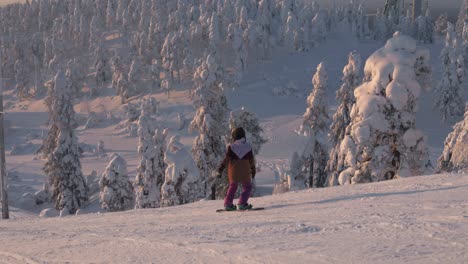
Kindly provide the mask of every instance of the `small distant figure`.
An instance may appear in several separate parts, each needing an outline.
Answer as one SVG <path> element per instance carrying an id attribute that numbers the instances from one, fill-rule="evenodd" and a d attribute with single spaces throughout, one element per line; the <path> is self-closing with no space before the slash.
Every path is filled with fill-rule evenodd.
<path id="1" fill-rule="evenodd" d="M 234 142 L 229 146 L 224 159 L 217 172 L 217 177 L 221 179 L 223 170 L 227 167 L 228 171 L 229 187 L 224 201 L 225 211 L 244 210 L 252 209 L 252 205 L 247 203 L 252 191 L 252 180 L 255 176 L 256 172 L 255 161 L 251 145 L 246 142 L 245 130 L 240 127 L 233 130 L 231 134 Z M 242 184 L 242 192 L 239 199 L 237 208 L 233 203 L 234 198 L 239 184 Z"/>

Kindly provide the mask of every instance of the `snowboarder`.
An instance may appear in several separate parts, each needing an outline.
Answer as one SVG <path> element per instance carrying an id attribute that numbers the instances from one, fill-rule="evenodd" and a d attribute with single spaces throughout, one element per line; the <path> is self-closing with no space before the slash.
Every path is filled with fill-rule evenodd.
<path id="1" fill-rule="evenodd" d="M 252 180 L 256 175 L 255 161 L 251 145 L 246 142 L 246 134 L 243 128 L 240 127 L 233 130 L 231 134 L 234 142 L 229 146 L 224 159 L 217 172 L 217 177 L 221 179 L 223 170 L 227 167 L 228 171 L 229 187 L 224 202 L 225 210 L 228 211 L 252 209 L 252 205 L 247 203 L 252 190 Z M 242 184 L 242 192 L 239 199 L 237 208 L 233 203 L 234 197 L 238 188 L 238 184 Z"/>

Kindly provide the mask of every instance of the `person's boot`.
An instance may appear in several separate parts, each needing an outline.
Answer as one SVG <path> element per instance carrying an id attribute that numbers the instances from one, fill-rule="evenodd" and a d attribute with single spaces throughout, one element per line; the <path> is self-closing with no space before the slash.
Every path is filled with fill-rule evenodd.
<path id="1" fill-rule="evenodd" d="M 248 204 L 245 204 L 241 205 L 243 204 L 238 204 L 238 210 L 247 210 L 252 209 L 253 206 L 252 205 L 247 203 Z"/>
<path id="2" fill-rule="evenodd" d="M 225 206 L 225 210 L 228 211 L 233 211 L 237 210 L 237 207 L 234 205 L 230 205 L 232 206 Z"/>

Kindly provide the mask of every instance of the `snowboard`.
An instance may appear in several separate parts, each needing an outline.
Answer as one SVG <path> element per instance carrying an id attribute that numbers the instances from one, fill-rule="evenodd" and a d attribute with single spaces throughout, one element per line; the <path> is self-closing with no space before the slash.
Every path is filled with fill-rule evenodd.
<path id="1" fill-rule="evenodd" d="M 244 210 L 238 210 L 228 211 L 225 209 L 218 209 L 215 211 L 219 213 L 222 212 L 237 212 L 252 211 L 264 210 L 266 208 L 262 207 L 255 207 L 250 209 Z"/>

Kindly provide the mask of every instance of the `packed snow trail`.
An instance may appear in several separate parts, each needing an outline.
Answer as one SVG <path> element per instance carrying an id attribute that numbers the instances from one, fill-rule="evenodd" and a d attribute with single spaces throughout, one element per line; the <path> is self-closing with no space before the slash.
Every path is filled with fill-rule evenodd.
<path id="1" fill-rule="evenodd" d="M 0 263 L 26 260 L 30 263 L 193 263 L 468 263 L 468 174 L 446 174 L 442 175 L 423 176 L 376 183 L 308 190 L 252 199 L 254 206 L 264 206 L 267 210 L 255 212 L 218 214 L 213 210 L 220 206 L 221 201 L 204 201 L 177 207 L 126 211 L 118 213 L 92 214 L 60 218 L 39 219 L 34 218 L 0 221 Z"/>

